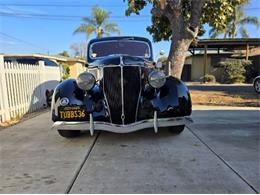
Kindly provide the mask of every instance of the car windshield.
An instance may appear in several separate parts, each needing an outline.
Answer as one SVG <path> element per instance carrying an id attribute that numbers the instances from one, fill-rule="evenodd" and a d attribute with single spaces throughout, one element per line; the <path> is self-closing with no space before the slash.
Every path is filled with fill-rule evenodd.
<path id="1" fill-rule="evenodd" d="M 93 43 L 90 47 L 90 56 L 92 59 L 96 59 L 111 55 L 124 54 L 134 56 L 149 58 L 151 54 L 150 53 L 150 49 L 149 44 L 143 41 L 136 41 L 130 40 L 132 41 L 126 40 L 117 40 L 113 41 L 105 41 Z"/>

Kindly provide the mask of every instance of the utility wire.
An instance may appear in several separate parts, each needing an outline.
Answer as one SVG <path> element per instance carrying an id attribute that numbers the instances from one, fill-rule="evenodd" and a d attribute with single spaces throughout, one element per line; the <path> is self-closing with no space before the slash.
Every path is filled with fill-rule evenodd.
<path id="1" fill-rule="evenodd" d="M 9 4 L 3 3 L 1 4 L 0 5 L 1 6 L 13 6 L 30 7 L 89 7 L 91 8 L 96 5 L 77 4 L 18 4 L 20 3 L 14 4 Z M 115 5 L 102 5 L 99 7 L 114 8 L 124 8 L 128 6 L 127 5 L 124 7 L 125 6 Z"/>
<path id="2" fill-rule="evenodd" d="M 23 40 L 13 36 L 7 34 L 2 32 L 0 32 L 0 34 L 4 36 L 12 39 L 26 44 L 32 46 L 36 48 L 40 48 L 44 50 L 48 50 L 49 49 L 43 48 L 40 46 L 30 42 Z"/>
<path id="3" fill-rule="evenodd" d="M 76 17 L 57 17 L 47 16 L 43 16 L 27 15 L 23 14 L 25 15 L 18 14 L 20 15 L 15 14 L 11 14 L 1 13 L 0 11 L 0 16 L 5 17 L 12 17 L 22 19 L 39 19 L 53 21 L 81 21 L 82 19 L 82 17 L 74 18 Z M 120 17 L 122 18 L 117 18 L 115 19 L 111 18 L 111 21 L 120 22 L 144 22 L 149 20 L 149 18 L 146 19 L 142 18 L 141 19 L 135 18 L 124 18 Z"/>
<path id="4" fill-rule="evenodd" d="M 5 15 L 11 15 L 27 17 L 27 16 L 44 17 L 62 18 L 77 18 L 90 17 L 92 16 L 88 16 L 72 15 L 59 15 L 45 14 L 23 13 L 11 13 L 1 12 L 0 10 L 0 14 Z M 148 18 L 152 17 L 148 15 L 139 15 L 137 16 L 131 17 L 131 19 Z M 122 19 L 122 17 L 127 17 L 123 15 L 121 16 L 117 15 L 119 16 L 110 16 L 111 19 L 115 18 L 116 19 Z"/>
<path id="5" fill-rule="evenodd" d="M 3 15 L 0 14 L 1 17 L 9 17 L 21 19 L 27 19 L 38 20 L 55 21 L 62 21 L 66 22 L 71 21 L 79 21 L 79 22 L 82 20 L 78 19 L 74 19 L 68 18 L 70 19 L 60 18 L 56 18 L 40 17 L 25 17 L 10 15 L 11 16 Z M 133 23 L 140 22 L 145 22 L 150 20 L 133 20 L 129 19 L 125 18 L 127 19 L 121 19 L 123 20 L 118 19 L 110 20 L 113 22 L 119 22 L 117 23 L 124 22 L 135 22 Z"/>
<path id="6" fill-rule="evenodd" d="M 0 3 L 0 6 L 11 6 L 28 7 L 69 7 L 67 8 L 76 7 L 87 7 L 91 8 L 96 5 L 84 4 L 29 4 L 23 3 L 25 4 L 15 3 Z M 125 8 L 127 7 L 127 3 L 125 7 L 120 5 L 100 5 L 100 7 L 113 8 Z M 260 8 L 260 7 L 255 7 L 251 8 L 244 8 L 244 10 L 259 10 Z"/>

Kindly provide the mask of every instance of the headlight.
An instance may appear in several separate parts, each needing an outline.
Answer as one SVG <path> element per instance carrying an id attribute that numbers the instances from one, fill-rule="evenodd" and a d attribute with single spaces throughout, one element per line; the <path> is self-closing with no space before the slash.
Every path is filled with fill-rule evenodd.
<path id="1" fill-rule="evenodd" d="M 159 71 L 153 71 L 149 74 L 148 79 L 149 83 L 152 87 L 156 88 L 160 88 L 164 85 L 166 81 L 166 77 L 164 73 Z"/>
<path id="2" fill-rule="evenodd" d="M 88 72 L 84 72 L 82 73 L 78 76 L 76 80 L 77 84 L 78 85 L 80 89 L 84 90 L 88 90 L 92 89 L 95 84 L 96 80 L 93 74 L 92 74 Z"/>

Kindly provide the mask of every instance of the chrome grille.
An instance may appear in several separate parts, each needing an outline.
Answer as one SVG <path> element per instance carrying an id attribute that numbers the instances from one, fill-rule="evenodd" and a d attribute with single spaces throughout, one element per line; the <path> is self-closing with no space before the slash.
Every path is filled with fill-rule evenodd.
<path id="1" fill-rule="evenodd" d="M 109 66 L 103 68 L 103 88 L 106 99 L 110 112 L 111 122 L 117 124 L 127 124 L 132 123 L 136 121 L 136 115 L 138 107 L 138 103 L 140 94 L 140 80 L 141 82 L 140 72 L 141 70 L 139 66 Z M 121 82 L 121 81 L 123 81 L 123 86 Z M 122 97 L 123 94 L 123 99 Z"/>

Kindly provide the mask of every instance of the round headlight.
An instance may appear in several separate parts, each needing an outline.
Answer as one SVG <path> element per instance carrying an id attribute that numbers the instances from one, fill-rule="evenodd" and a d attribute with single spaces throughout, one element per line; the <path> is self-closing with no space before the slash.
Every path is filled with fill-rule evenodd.
<path id="1" fill-rule="evenodd" d="M 77 77 L 76 81 L 79 88 L 83 90 L 88 90 L 92 89 L 95 84 L 96 80 L 93 74 L 92 74 L 88 72 L 84 72 L 82 73 Z"/>
<path id="2" fill-rule="evenodd" d="M 164 85 L 166 81 L 166 77 L 164 73 L 159 71 L 153 71 L 149 74 L 148 79 L 149 83 L 152 87 L 156 88 L 160 88 Z"/>

